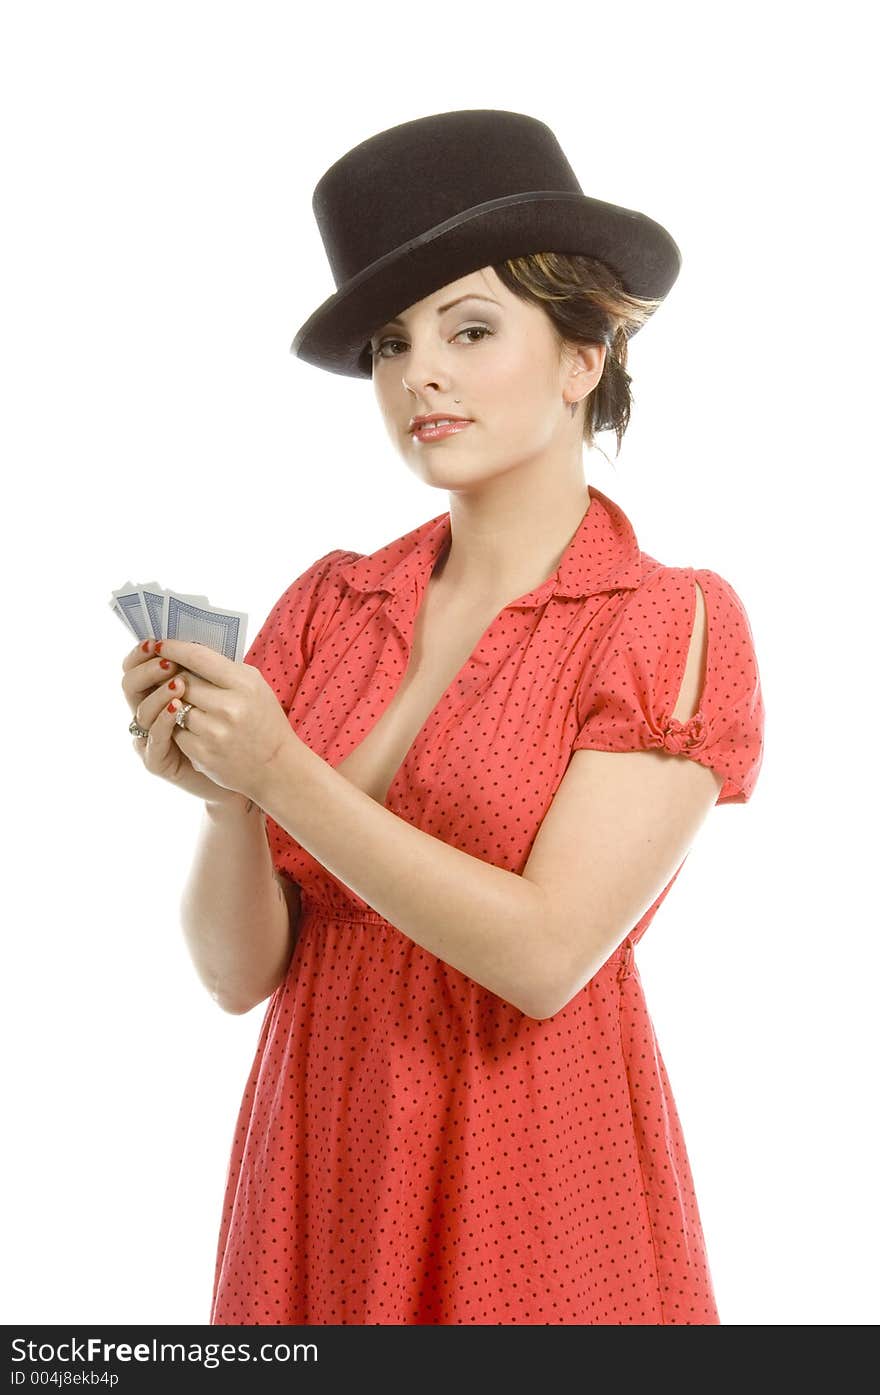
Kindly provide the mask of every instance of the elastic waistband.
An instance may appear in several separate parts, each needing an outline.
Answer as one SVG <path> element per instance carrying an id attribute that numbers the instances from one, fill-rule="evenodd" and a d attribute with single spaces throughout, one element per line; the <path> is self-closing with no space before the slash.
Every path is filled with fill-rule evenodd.
<path id="1" fill-rule="evenodd" d="M 301 919 L 309 915 L 337 923 L 348 924 L 376 924 L 392 928 L 391 923 L 377 913 L 369 910 L 361 911 L 354 908 L 350 911 L 341 911 L 334 907 L 307 898 L 303 895 L 301 899 Z"/>
<path id="2" fill-rule="evenodd" d="M 373 911 L 352 909 L 344 912 L 303 897 L 301 903 L 301 919 L 305 919 L 306 915 L 315 916 L 340 924 L 354 924 L 375 925 L 392 929 L 396 928 L 382 916 Z M 621 981 L 632 976 L 636 968 L 634 957 L 634 944 L 628 935 L 604 962 L 618 966 L 617 978 Z"/>

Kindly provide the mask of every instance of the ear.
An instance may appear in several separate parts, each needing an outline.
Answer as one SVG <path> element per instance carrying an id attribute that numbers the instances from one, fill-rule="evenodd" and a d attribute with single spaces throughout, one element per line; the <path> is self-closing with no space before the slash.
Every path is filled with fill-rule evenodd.
<path id="1" fill-rule="evenodd" d="M 603 372 L 607 350 L 605 344 L 565 344 L 562 349 L 563 367 L 563 397 L 570 403 L 581 401 L 594 389 L 600 380 Z"/>

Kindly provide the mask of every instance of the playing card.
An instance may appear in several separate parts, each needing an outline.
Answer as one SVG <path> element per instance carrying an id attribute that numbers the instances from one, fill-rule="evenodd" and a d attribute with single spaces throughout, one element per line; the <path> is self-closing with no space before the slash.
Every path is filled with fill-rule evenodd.
<path id="1" fill-rule="evenodd" d="M 114 589 L 109 604 L 137 640 L 171 638 L 195 641 L 212 648 L 235 662 L 241 662 L 246 651 L 247 613 L 213 607 L 206 596 L 187 594 L 164 588 L 156 581 L 141 583 L 127 582 L 122 586 Z"/>
<path id="2" fill-rule="evenodd" d="M 169 637 L 168 624 L 168 598 L 173 593 L 161 587 L 156 583 L 144 583 L 138 588 L 153 638 Z M 195 596 L 174 593 L 188 603 L 211 610 L 207 596 Z"/>
<path id="3" fill-rule="evenodd" d="M 236 662 L 240 662 L 245 652 L 245 638 L 247 615 L 241 612 L 225 611 L 210 606 L 194 605 L 184 596 L 171 591 L 167 595 L 166 628 L 167 637 L 195 641 L 206 645 Z"/>
<path id="4" fill-rule="evenodd" d="M 138 585 L 129 581 L 119 588 L 113 590 L 110 604 L 138 640 L 160 637 L 153 634 L 140 589 Z"/>

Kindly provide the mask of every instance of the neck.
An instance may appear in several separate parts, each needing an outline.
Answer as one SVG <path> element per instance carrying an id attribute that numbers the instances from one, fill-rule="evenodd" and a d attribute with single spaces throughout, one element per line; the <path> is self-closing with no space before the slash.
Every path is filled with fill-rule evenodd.
<path id="1" fill-rule="evenodd" d="M 536 588 L 555 571 L 566 548 L 579 527 L 590 504 L 589 489 L 582 476 L 549 481 L 545 475 L 530 488 L 519 470 L 490 482 L 478 490 L 450 494 L 450 544 L 439 557 L 432 578 L 459 595 L 486 598 L 496 597 L 503 603 Z"/>

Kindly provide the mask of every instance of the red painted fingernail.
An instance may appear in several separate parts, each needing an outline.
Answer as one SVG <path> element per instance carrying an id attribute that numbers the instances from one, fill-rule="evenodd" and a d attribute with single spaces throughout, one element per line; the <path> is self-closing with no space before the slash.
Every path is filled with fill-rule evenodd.
<path id="1" fill-rule="evenodd" d="M 155 652 L 158 653 L 161 651 L 163 641 L 161 640 L 155 643 Z"/>
<path id="2" fill-rule="evenodd" d="M 167 705 L 167 711 L 172 713 L 176 710 L 174 700 Z"/>
<path id="3" fill-rule="evenodd" d="M 176 689 L 176 681 L 172 679 L 168 684 L 169 689 L 173 690 Z"/>
<path id="4" fill-rule="evenodd" d="M 149 652 L 150 640 L 145 640 L 140 646 L 143 652 Z"/>
<path id="5" fill-rule="evenodd" d="M 160 660 L 160 668 L 166 669 L 170 667 L 171 665 L 170 661 L 164 658 Z"/>

